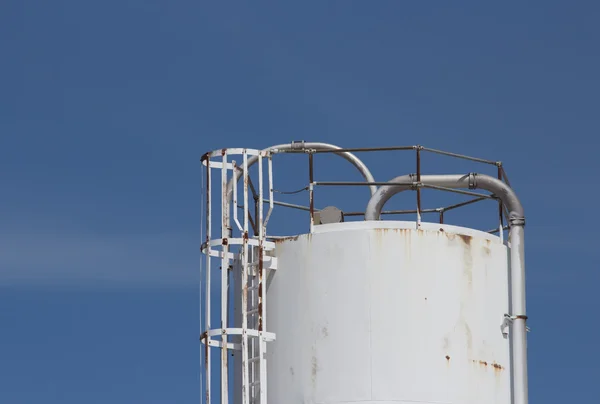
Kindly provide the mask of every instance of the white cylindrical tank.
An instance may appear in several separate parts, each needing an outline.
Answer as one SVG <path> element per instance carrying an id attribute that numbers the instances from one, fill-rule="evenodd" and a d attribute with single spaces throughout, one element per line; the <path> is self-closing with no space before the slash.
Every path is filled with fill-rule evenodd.
<path id="1" fill-rule="evenodd" d="M 267 328 L 278 335 L 276 341 L 269 343 L 267 358 L 269 402 L 281 404 L 311 403 L 320 404 L 368 403 L 373 404 L 443 403 L 462 404 L 506 404 L 510 402 L 510 361 L 509 340 L 502 332 L 503 315 L 509 312 L 509 297 L 507 248 L 498 237 L 477 230 L 423 222 L 418 231 L 414 222 L 368 221 L 316 225 L 313 233 L 285 239 L 278 242 L 274 252 L 278 260 L 278 268 L 273 275 L 267 290 Z"/>

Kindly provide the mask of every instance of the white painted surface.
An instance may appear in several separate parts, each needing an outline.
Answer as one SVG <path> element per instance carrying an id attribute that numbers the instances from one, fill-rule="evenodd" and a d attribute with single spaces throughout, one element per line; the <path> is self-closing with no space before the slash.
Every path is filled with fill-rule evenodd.
<path id="1" fill-rule="evenodd" d="M 504 339 L 501 330 L 503 315 L 508 312 L 507 250 L 497 237 L 479 231 L 452 226 L 423 223 L 421 230 L 415 230 L 415 223 L 389 222 L 355 222 L 315 226 L 315 233 L 278 242 L 275 253 L 278 258 L 278 267 L 268 288 L 267 303 L 268 331 L 277 333 L 277 340 L 269 344 L 268 356 L 269 402 L 277 404 L 316 403 L 330 404 L 361 403 L 384 404 L 415 403 L 510 404 L 510 360 L 508 339 Z"/>

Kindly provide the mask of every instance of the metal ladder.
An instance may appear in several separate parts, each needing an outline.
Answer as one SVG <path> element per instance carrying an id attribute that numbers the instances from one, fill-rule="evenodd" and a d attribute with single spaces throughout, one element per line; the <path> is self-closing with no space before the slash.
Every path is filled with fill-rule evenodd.
<path id="1" fill-rule="evenodd" d="M 266 272 L 264 266 L 264 249 L 255 247 L 250 250 L 252 254 L 252 258 L 247 267 L 247 280 L 246 285 L 248 293 L 247 298 L 247 304 L 246 319 L 249 338 L 247 345 L 244 349 L 247 351 L 248 360 L 243 363 L 243 372 L 248 375 L 248 383 L 244 387 L 248 392 L 248 401 L 242 399 L 249 404 L 266 404 L 266 342 L 268 339 L 262 332 L 266 314 L 263 305 L 262 291 L 266 289 L 263 284 L 266 280 L 265 272 L 261 273 L 261 270 Z M 263 257 L 258 257 L 260 253 Z"/>
<path id="2" fill-rule="evenodd" d="M 274 206 L 271 152 L 248 149 L 223 149 L 207 153 L 203 157 L 203 165 L 207 167 L 206 194 L 206 240 L 200 248 L 206 256 L 205 273 L 205 331 L 200 335 L 204 348 L 204 383 L 206 404 L 218 404 L 211 394 L 212 371 L 215 360 L 210 353 L 210 348 L 220 349 L 220 404 L 240 404 L 267 404 L 267 383 L 266 342 L 275 340 L 275 334 L 266 331 L 266 281 L 268 270 L 276 270 L 277 260 L 266 253 L 275 249 L 275 243 L 267 240 L 267 224 Z M 221 180 L 221 216 L 220 237 L 213 234 L 212 219 L 211 170 L 219 171 Z M 236 383 L 232 399 L 230 392 L 232 377 L 229 371 L 230 351 L 241 351 L 241 393 Z M 256 192 L 248 174 L 249 156 L 258 164 L 258 186 Z M 215 273 L 220 279 L 220 288 L 211 288 L 211 273 L 216 272 L 210 262 L 213 258 L 220 261 L 220 274 Z M 263 159 L 267 159 L 269 200 L 263 198 Z M 213 302 L 220 304 L 220 327 L 216 324 L 217 320 L 211 320 L 211 306 Z M 254 222 L 248 212 L 250 189 L 258 202 L 255 207 Z M 236 319 L 232 323 L 229 313 L 232 298 L 236 300 L 241 297 L 241 305 L 234 304 Z M 238 205 L 238 179 L 243 187 L 242 206 Z M 234 269 L 233 276 L 242 278 L 234 282 L 236 291 L 230 289 L 230 273 Z M 243 163 L 239 168 L 234 161 L 228 158 L 233 155 L 241 155 Z M 269 211 L 263 215 L 263 204 L 269 201 Z M 243 209 L 243 216 L 238 218 L 238 209 Z M 254 236 L 250 236 L 250 223 L 254 230 Z M 236 317 L 241 314 L 241 320 Z"/>

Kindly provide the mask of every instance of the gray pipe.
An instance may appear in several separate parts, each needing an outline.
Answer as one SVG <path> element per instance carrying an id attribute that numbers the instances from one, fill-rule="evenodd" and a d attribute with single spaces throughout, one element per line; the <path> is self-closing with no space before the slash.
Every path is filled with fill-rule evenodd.
<path id="1" fill-rule="evenodd" d="M 426 185 L 442 186 L 449 188 L 465 188 L 474 189 L 478 188 L 487 190 L 491 192 L 496 196 L 500 198 L 509 211 L 509 220 L 512 225 L 524 224 L 524 213 L 521 204 L 513 190 L 503 182 L 493 177 L 480 174 L 469 174 L 467 175 L 421 175 L 421 182 Z M 397 177 L 389 181 L 390 184 L 397 183 L 401 183 L 404 185 L 389 185 L 381 186 L 375 194 L 370 200 L 365 211 L 365 220 L 379 220 L 381 211 L 386 202 L 393 196 L 398 193 L 412 188 L 416 180 L 416 175 L 412 174 Z"/>
<path id="2" fill-rule="evenodd" d="M 526 299 L 524 253 L 524 228 L 525 220 L 523 207 L 513 190 L 505 183 L 493 177 L 479 174 L 470 174 L 466 175 L 421 175 L 421 184 L 455 188 L 484 189 L 491 192 L 502 201 L 508 211 L 510 227 L 508 242 L 510 250 L 510 260 L 512 304 L 512 324 L 513 390 L 514 404 L 528 404 L 528 398 L 526 324 Z M 395 194 L 413 188 L 416 184 L 416 175 L 412 174 L 397 177 L 391 180 L 389 185 L 381 186 L 369 201 L 365 213 L 365 220 L 379 220 L 382 209 L 386 202 Z"/>

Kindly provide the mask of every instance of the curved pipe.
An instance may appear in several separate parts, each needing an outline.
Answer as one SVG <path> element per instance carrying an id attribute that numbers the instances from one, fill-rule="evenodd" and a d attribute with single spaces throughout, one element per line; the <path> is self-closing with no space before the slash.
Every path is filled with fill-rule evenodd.
<path id="1" fill-rule="evenodd" d="M 467 175 L 421 175 L 421 184 L 455 188 L 484 189 L 490 191 L 503 202 L 509 212 L 510 231 L 508 241 L 510 256 L 511 309 L 513 313 L 511 317 L 513 372 L 512 380 L 514 404 L 528 404 L 526 323 L 525 276 L 524 253 L 524 227 L 525 221 L 523 207 L 513 190 L 505 183 L 495 178 L 486 175 L 474 174 Z M 389 185 L 381 186 L 369 202 L 365 214 L 365 220 L 379 220 L 382 209 L 386 202 L 395 194 L 413 188 L 416 182 L 416 175 L 412 174 L 397 177 L 391 180 Z"/>
<path id="2" fill-rule="evenodd" d="M 331 144 L 316 142 L 302 142 L 300 143 L 294 143 L 277 145 L 269 147 L 263 150 L 278 151 L 291 151 L 320 150 L 337 150 L 342 148 Z M 375 182 L 374 178 L 365 164 L 353 154 L 349 152 L 340 152 L 336 154 L 345 159 L 355 166 L 359 171 L 367 182 Z M 234 173 L 234 178 L 230 179 L 227 185 L 227 202 L 229 203 L 232 197 L 234 181 L 239 181 L 243 168 L 238 166 L 239 170 Z M 248 168 L 258 161 L 258 156 L 253 156 L 247 160 Z M 369 186 L 372 197 L 376 192 L 378 188 L 374 185 Z"/>
<path id="3" fill-rule="evenodd" d="M 421 175 L 421 183 L 427 185 L 440 186 L 450 188 L 465 188 L 474 189 L 478 188 L 487 190 L 491 192 L 502 201 L 509 211 L 509 220 L 511 225 L 515 225 L 524 224 L 524 213 L 522 205 L 513 190 L 503 182 L 493 177 L 479 174 L 469 174 L 467 175 Z M 413 188 L 417 175 L 411 174 L 397 177 L 391 180 L 389 185 L 381 186 L 370 200 L 367 206 L 365 214 L 365 220 L 379 220 L 382 209 L 385 204 L 391 197 L 400 192 Z M 399 183 L 403 185 L 393 185 L 393 183 Z"/>
<path id="4" fill-rule="evenodd" d="M 337 150 L 342 148 L 331 144 L 316 142 L 302 142 L 300 143 L 294 143 L 277 145 L 266 148 L 264 151 L 295 151 L 318 150 Z M 375 182 L 374 178 L 365 164 L 353 154 L 349 152 L 339 152 L 334 153 L 345 159 L 355 166 L 359 171 L 367 182 Z M 225 212 L 229 212 L 231 202 L 233 195 L 233 185 L 242 178 L 243 168 L 238 166 L 238 170 L 234 171 L 233 176 L 227 183 L 227 193 L 225 203 Z M 247 167 L 249 168 L 258 161 L 258 156 L 253 156 L 247 160 Z M 369 185 L 372 197 L 376 194 L 377 188 L 375 185 Z M 232 227 L 229 213 L 226 218 L 228 228 Z"/>

